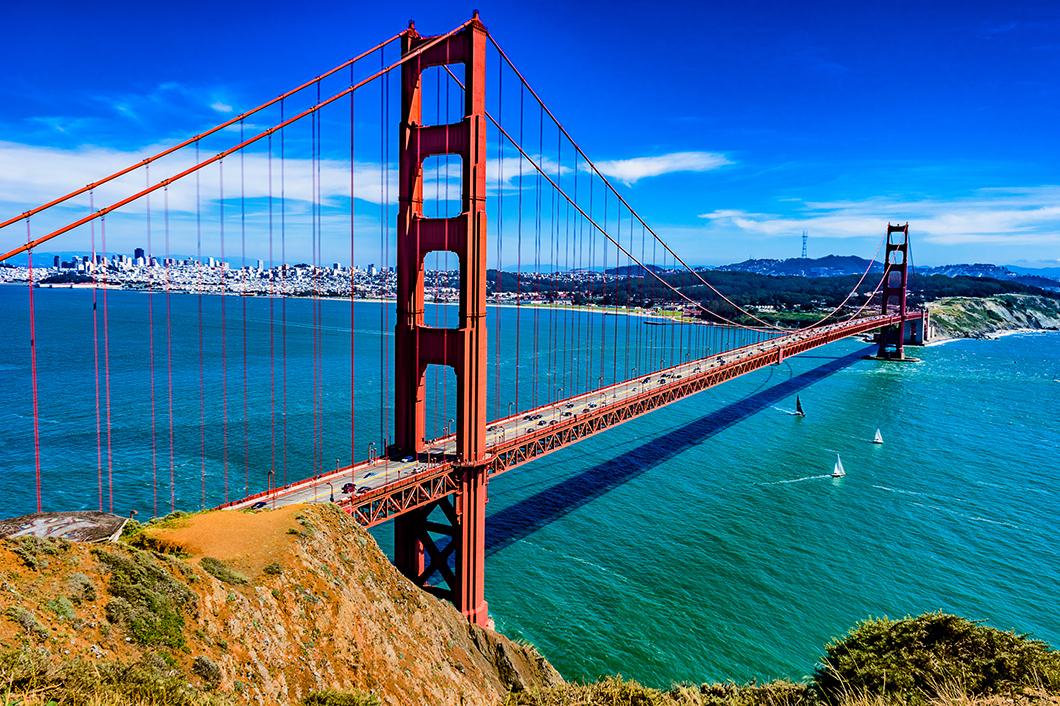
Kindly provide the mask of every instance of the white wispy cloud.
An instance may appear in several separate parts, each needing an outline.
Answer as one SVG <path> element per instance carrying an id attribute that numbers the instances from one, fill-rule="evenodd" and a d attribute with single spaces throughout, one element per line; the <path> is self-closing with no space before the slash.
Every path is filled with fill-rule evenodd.
<path id="1" fill-rule="evenodd" d="M 134 151 L 89 146 L 66 149 L 0 141 L 0 202 L 14 204 L 24 208 L 46 201 L 142 160 L 144 156 L 162 150 L 157 145 Z M 246 154 L 243 159 L 233 155 L 224 164 L 226 199 L 241 193 L 248 199 L 279 197 L 282 188 L 285 198 L 295 201 L 314 201 L 314 165 L 309 158 L 289 157 L 283 161 L 282 180 L 280 161 L 258 151 Z M 193 211 L 201 201 L 215 200 L 220 197 L 221 168 L 216 163 L 201 170 L 199 196 L 195 194 L 194 177 L 187 177 L 169 187 L 169 208 L 175 211 Z M 384 174 L 378 164 L 357 162 L 354 166 L 354 197 L 372 203 L 379 203 L 385 196 L 388 181 L 393 200 L 396 196 L 396 176 L 389 170 Z M 350 195 L 350 161 L 323 158 L 319 164 L 319 198 L 326 206 Z M 128 176 L 116 180 L 95 191 L 95 203 L 97 208 L 137 192 L 148 184 L 147 172 L 141 169 Z M 195 161 L 190 150 L 183 150 L 151 165 L 150 182 L 154 183 L 191 167 Z M 130 211 L 144 206 L 129 204 Z M 384 188 L 381 198 L 381 180 Z"/>
<path id="2" fill-rule="evenodd" d="M 698 215 L 716 227 L 729 228 L 764 237 L 787 237 L 805 228 L 816 236 L 835 238 L 854 238 L 879 235 L 888 222 L 908 222 L 926 241 L 941 245 L 976 245 L 981 244 L 1040 245 L 1060 242 L 1060 186 L 1043 185 L 1029 187 L 983 188 L 963 197 L 948 199 L 901 199 L 880 197 L 857 201 L 804 202 L 790 214 L 759 213 L 730 209 L 720 209 Z"/>
<path id="3" fill-rule="evenodd" d="M 208 106 L 216 112 L 223 114 L 228 114 L 233 112 L 233 106 L 229 104 L 225 103 L 221 101 L 215 101 Z"/>
<path id="4" fill-rule="evenodd" d="M 679 172 L 702 172 L 714 170 L 733 163 L 730 159 L 721 153 L 698 151 L 683 151 L 659 155 L 600 161 L 595 163 L 602 173 L 627 185 L 632 185 L 641 179 Z"/>

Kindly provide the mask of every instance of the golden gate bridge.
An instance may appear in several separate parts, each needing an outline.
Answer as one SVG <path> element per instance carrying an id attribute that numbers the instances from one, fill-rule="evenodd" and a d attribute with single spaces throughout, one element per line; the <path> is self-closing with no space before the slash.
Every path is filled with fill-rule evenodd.
<path id="1" fill-rule="evenodd" d="M 83 505 L 113 512 L 126 484 L 151 482 L 153 515 L 187 507 L 185 484 L 198 484 L 199 506 L 243 509 L 306 502 L 336 502 L 366 528 L 393 521 L 396 566 L 418 586 L 452 601 L 472 623 L 487 622 L 484 578 L 487 487 L 493 477 L 690 395 L 843 338 L 875 332 L 880 360 L 903 360 L 906 342 L 923 342 L 924 313 L 907 308 L 909 225 L 886 225 L 881 247 L 851 291 L 830 311 L 794 330 L 739 305 L 670 247 L 578 145 L 476 15 L 444 35 L 421 36 L 413 26 L 272 100 L 56 199 L 1 222 L 7 250 L 0 262 L 26 258 L 32 439 L 24 440 L 39 512 L 48 502 L 48 484 L 65 482 L 72 471 L 52 461 L 39 425 L 44 397 L 39 355 L 91 357 L 95 404 L 81 422 L 95 435 L 94 455 L 76 461 L 95 473 L 95 492 L 86 491 Z M 66 341 L 61 352 L 40 352 L 34 251 L 53 240 L 89 251 L 84 270 L 91 275 L 90 338 Z M 141 360 L 119 364 L 143 378 L 143 386 L 112 386 L 116 330 L 109 297 L 128 278 L 106 255 L 133 236 L 145 240 Z M 349 258 L 348 338 L 339 353 L 347 363 L 340 377 L 324 365 L 325 345 L 335 348 L 324 279 L 336 252 Z M 355 260 L 366 248 L 394 277 L 392 297 L 366 322 L 354 280 Z M 289 375 L 310 380 L 311 454 L 289 459 Z M 288 297 L 294 293 L 310 299 L 309 353 L 289 355 Z M 249 279 L 262 277 L 268 301 L 267 337 L 248 340 Z M 182 351 L 171 302 L 185 292 L 197 297 L 193 351 Z M 686 317 L 655 327 L 628 315 L 660 303 L 683 308 Z M 368 375 L 356 332 L 372 327 L 380 349 Z M 196 249 L 189 285 L 173 246 L 193 237 Z M 150 413 L 134 420 L 114 413 L 122 396 L 136 397 Z M 452 293 L 438 285 L 443 260 L 459 272 Z M 174 359 L 187 354 L 198 374 L 174 378 Z M 488 302 L 514 305 L 514 323 L 495 313 L 488 323 Z M 248 264 L 248 240 L 253 253 L 267 254 L 268 270 Z M 343 445 L 346 458 L 327 469 L 324 460 Z M 311 263 L 291 270 L 288 259 L 309 252 Z M 207 248 L 220 253 L 220 264 L 202 267 Z M 184 461 L 197 457 L 198 475 L 191 480 Z M 572 290 L 598 305 L 576 305 Z M 240 269 L 225 264 L 237 250 Z M 378 418 L 364 424 L 364 405 Z M 439 305 L 451 293 L 456 308 Z M 674 272 L 692 283 L 679 287 Z M 174 431 L 197 426 L 198 435 Z M 365 400 L 368 386 L 380 399 Z"/>

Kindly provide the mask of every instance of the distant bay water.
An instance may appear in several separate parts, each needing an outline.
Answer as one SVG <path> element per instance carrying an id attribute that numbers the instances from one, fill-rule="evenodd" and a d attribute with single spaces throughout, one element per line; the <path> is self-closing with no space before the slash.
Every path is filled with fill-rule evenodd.
<path id="1" fill-rule="evenodd" d="M 487 598 L 499 631 L 533 643 L 569 679 L 619 673 L 660 687 L 679 681 L 800 677 L 810 672 L 825 643 L 865 617 L 945 610 L 1060 644 L 1060 450 L 1060 334 L 1035 334 L 914 349 L 922 363 L 888 365 L 862 359 L 868 347 L 859 341 L 842 341 L 697 395 L 498 478 L 489 487 Z M 289 377 L 287 426 L 289 475 L 303 474 L 313 449 L 311 304 L 307 300 L 226 299 L 226 347 L 219 347 L 219 297 L 206 297 L 202 409 L 198 397 L 197 296 L 175 295 L 168 299 L 174 328 L 172 362 L 175 399 L 175 504 L 187 510 L 200 506 L 204 465 L 207 505 L 223 499 L 222 473 L 228 471 L 230 495 L 261 486 L 268 465 L 282 469 L 282 421 L 269 413 L 274 360 L 266 352 L 281 341 L 276 323 L 286 306 Z M 47 509 L 93 508 L 97 503 L 95 409 L 90 290 L 37 290 L 42 452 Z M 145 294 L 109 292 L 115 511 L 169 509 L 165 347 L 155 349 L 156 457 L 142 431 L 150 415 Z M 321 397 L 328 412 L 322 466 L 347 457 L 350 329 L 357 352 L 357 449 L 380 436 L 391 413 L 384 385 L 389 365 L 385 305 L 358 302 L 352 326 L 347 303 L 321 302 L 324 329 Z M 0 351 L 0 515 L 32 511 L 34 495 L 25 287 L 0 286 L 0 323 L 7 337 Z M 229 449 L 221 442 L 225 399 L 232 419 L 242 414 L 242 304 L 248 305 L 249 445 L 244 456 L 238 423 Z M 515 309 L 491 309 L 491 314 L 510 335 L 515 326 Z M 849 474 L 839 481 L 827 477 L 838 452 Z M 619 317 L 592 314 L 595 326 L 627 326 Z M 791 416 L 796 393 L 801 396 L 808 417 Z M 165 330 L 155 318 L 153 345 L 163 347 Z M 162 318 L 167 298 L 154 295 L 152 313 Z M 385 550 L 390 548 L 389 528 L 373 530 Z M 428 419 L 440 427 L 452 411 L 440 410 Z M 869 443 L 877 426 L 886 440 L 880 447 Z M 519 326 L 532 326 L 533 314 L 523 309 Z M 510 376 L 504 376 L 501 396 L 511 398 Z M 222 376 L 221 355 L 237 373 Z M 516 352 L 501 365 L 526 364 Z M 452 312 L 441 308 L 432 314 L 443 322 Z M 663 340 L 652 355 L 669 350 Z M 197 454 L 205 439 L 207 460 Z"/>

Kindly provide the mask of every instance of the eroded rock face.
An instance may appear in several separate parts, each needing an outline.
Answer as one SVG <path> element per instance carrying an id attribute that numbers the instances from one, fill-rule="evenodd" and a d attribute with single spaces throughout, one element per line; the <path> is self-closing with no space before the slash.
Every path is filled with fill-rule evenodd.
<path id="1" fill-rule="evenodd" d="M 928 304 L 935 339 L 956 338 L 986 338 L 1008 331 L 1025 330 L 1060 330 L 1060 299 L 1031 295 L 1005 294 L 982 298 L 958 297 L 941 299 Z"/>
<path id="2" fill-rule="evenodd" d="M 385 704 L 500 704 L 511 690 L 544 687 L 562 682 L 557 672 L 531 648 L 511 641 L 498 633 L 469 625 L 452 606 L 417 589 L 393 568 L 369 534 L 335 506 L 299 506 L 257 513 L 219 512 L 199 514 L 149 528 L 132 540 L 134 546 L 112 545 L 100 549 L 69 543 L 32 566 L 6 542 L 0 544 L 0 561 L 10 590 L 0 593 L 0 610 L 21 609 L 30 617 L 0 622 L 0 644 L 10 647 L 29 639 L 57 655 L 133 662 L 162 651 L 188 674 L 190 681 L 236 701 L 263 704 L 296 704 L 310 692 L 327 689 L 372 691 Z M 62 614 L 50 606 L 71 587 L 74 573 L 79 584 L 95 588 Z M 156 621 L 149 605 L 164 606 L 166 621 Z M 127 561 L 102 558 L 101 551 L 118 555 Z"/>

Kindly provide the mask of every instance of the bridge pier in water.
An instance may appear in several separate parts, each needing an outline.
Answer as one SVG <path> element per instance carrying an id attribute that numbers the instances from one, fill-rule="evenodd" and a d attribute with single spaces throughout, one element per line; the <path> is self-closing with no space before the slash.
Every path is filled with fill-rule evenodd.
<path id="1" fill-rule="evenodd" d="M 927 338 L 928 322 L 926 310 L 920 317 L 907 319 L 908 268 L 909 258 L 909 227 L 907 222 L 904 226 L 888 224 L 884 263 L 885 267 L 885 275 L 881 290 L 882 300 L 882 314 L 887 316 L 892 308 L 900 314 L 902 322 L 881 329 L 875 338 L 878 348 L 875 358 L 879 360 L 892 361 L 909 361 L 916 360 L 905 356 L 905 345 L 924 345 Z"/>
<path id="2" fill-rule="evenodd" d="M 455 494 L 419 508 L 395 519 L 395 560 L 399 569 L 418 586 L 450 600 L 472 622 L 484 626 L 488 620 L 484 589 L 485 537 L 485 508 L 487 500 L 486 415 L 486 247 L 486 148 L 485 79 L 486 31 L 476 14 L 467 26 L 402 64 L 401 87 L 402 97 L 399 157 L 399 202 L 397 256 L 397 321 L 395 331 L 395 443 L 388 452 L 395 457 L 423 454 L 427 449 L 425 376 L 428 364 L 453 367 L 457 381 L 456 462 L 459 477 Z M 456 253 L 460 266 L 459 325 L 455 329 L 426 327 L 424 317 L 424 256 L 437 251 Z M 464 65 L 464 117 L 458 123 L 422 126 L 422 72 L 429 68 L 455 64 Z M 461 214 L 448 218 L 423 217 L 423 163 L 429 156 L 458 155 L 462 163 Z M 420 36 L 411 25 L 401 40 L 404 55 L 435 39 Z"/>

